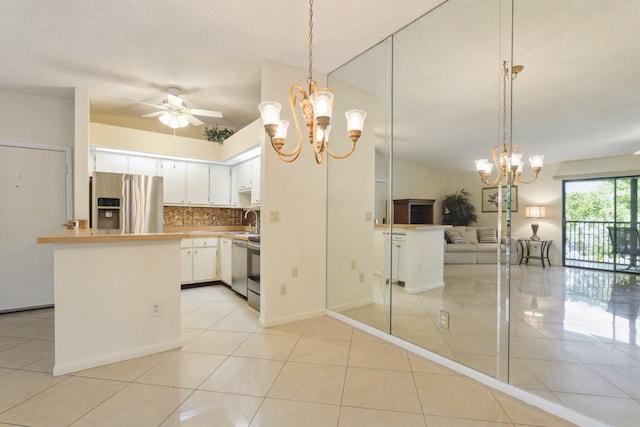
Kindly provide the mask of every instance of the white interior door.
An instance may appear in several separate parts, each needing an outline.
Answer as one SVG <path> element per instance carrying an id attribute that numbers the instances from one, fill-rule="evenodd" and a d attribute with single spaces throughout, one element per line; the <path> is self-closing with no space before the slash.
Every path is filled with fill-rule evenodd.
<path id="1" fill-rule="evenodd" d="M 65 151 L 19 147 L 0 145 L 0 312 L 25 308 L 52 305 L 54 301 L 53 270 L 53 251 L 51 245 L 38 245 L 36 241 L 37 237 L 49 234 L 63 228 L 67 220 L 67 168 Z"/>

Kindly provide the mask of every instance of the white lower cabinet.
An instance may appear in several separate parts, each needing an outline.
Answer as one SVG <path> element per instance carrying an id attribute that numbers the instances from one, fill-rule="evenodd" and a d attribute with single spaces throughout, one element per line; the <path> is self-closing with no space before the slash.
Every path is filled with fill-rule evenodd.
<path id="1" fill-rule="evenodd" d="M 181 283 L 189 283 L 193 281 L 192 261 L 193 257 L 192 244 L 192 239 L 183 239 L 181 245 Z"/>
<path id="2" fill-rule="evenodd" d="M 224 238 L 220 238 L 220 280 L 231 287 L 232 273 L 232 239 Z"/>
<path id="3" fill-rule="evenodd" d="M 212 281 L 218 279 L 218 237 L 208 237 L 202 238 L 184 239 L 181 248 L 181 279 L 182 283 L 192 283 Z"/>

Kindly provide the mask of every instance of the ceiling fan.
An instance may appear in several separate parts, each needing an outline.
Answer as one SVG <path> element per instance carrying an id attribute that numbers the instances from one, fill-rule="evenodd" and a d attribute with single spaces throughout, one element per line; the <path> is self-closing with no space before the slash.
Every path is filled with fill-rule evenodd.
<path id="1" fill-rule="evenodd" d="M 161 105 L 142 102 L 139 103 L 152 106 L 160 110 L 155 112 L 143 115 L 142 117 L 151 118 L 158 117 L 162 123 L 172 128 L 184 127 L 190 124 L 195 126 L 199 126 L 205 123 L 195 116 L 222 118 L 222 113 L 218 111 L 189 108 L 180 96 L 181 91 L 179 88 L 171 87 L 167 91 L 167 98 L 163 101 Z"/>

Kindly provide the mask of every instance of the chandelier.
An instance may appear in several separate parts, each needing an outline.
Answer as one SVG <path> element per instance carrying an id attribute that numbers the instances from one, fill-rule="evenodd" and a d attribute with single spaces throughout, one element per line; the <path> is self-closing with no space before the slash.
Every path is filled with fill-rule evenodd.
<path id="1" fill-rule="evenodd" d="M 513 80 L 525 68 L 521 65 L 514 65 L 510 70 L 507 66 L 507 62 L 503 61 L 503 104 L 502 119 L 503 135 L 501 152 L 499 146 L 495 146 L 492 152 L 493 164 L 486 159 L 475 160 L 476 168 L 484 184 L 490 186 L 497 186 L 502 180 L 506 184 L 516 185 L 520 183 L 527 184 L 536 180 L 542 168 L 544 155 L 534 155 L 529 158 L 530 166 L 534 174 L 533 178 L 527 181 L 522 179 L 523 163 L 522 158 L 523 154 L 523 150 L 520 144 L 513 144 L 511 149 L 507 142 L 507 128 L 506 124 L 507 110 L 506 102 L 507 84 L 507 80 L 510 74 Z M 497 175 L 495 179 L 490 179 L 494 164 L 496 167 Z"/>
<path id="2" fill-rule="evenodd" d="M 284 152 L 282 149 L 285 143 L 289 122 L 280 119 L 281 104 L 269 101 L 261 103 L 258 107 L 260 111 L 265 130 L 270 139 L 272 146 L 282 160 L 286 162 L 294 162 L 298 157 L 302 148 L 302 136 L 300 126 L 296 112 L 296 103 L 301 107 L 301 113 L 306 122 L 309 140 L 313 147 L 316 163 L 321 164 L 325 152 L 332 157 L 339 159 L 346 158 L 354 152 L 357 142 L 361 135 L 366 114 L 363 110 L 350 110 L 345 113 L 347 124 L 348 135 L 352 143 L 352 148 L 345 154 L 339 156 L 330 150 L 328 144 L 331 127 L 331 116 L 335 97 L 329 88 L 318 88 L 316 82 L 312 76 L 313 32 L 313 0 L 309 0 L 309 62 L 307 83 L 308 87 L 308 95 L 303 86 L 299 84 L 293 84 L 289 91 L 289 102 L 297 131 L 298 141 L 296 149 L 291 152 Z"/>

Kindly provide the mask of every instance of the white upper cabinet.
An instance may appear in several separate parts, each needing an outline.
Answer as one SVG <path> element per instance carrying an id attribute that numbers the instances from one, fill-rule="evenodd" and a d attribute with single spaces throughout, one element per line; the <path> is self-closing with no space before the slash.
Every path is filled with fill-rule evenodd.
<path id="1" fill-rule="evenodd" d="M 182 161 L 166 160 L 162 160 L 161 176 L 163 176 L 164 198 L 164 204 L 182 204 L 186 203 L 186 163 Z"/>
<path id="2" fill-rule="evenodd" d="M 231 177 L 230 192 L 231 190 L 230 199 L 230 206 L 234 208 L 239 207 L 238 186 L 238 181 L 239 169 L 235 167 L 231 167 Z"/>
<path id="3" fill-rule="evenodd" d="M 160 160 L 156 158 L 143 156 L 137 156 L 129 155 L 129 173 L 133 174 L 146 175 L 153 176 L 158 175 L 159 164 Z"/>
<path id="4" fill-rule="evenodd" d="M 194 163 L 188 162 L 186 165 L 186 196 L 187 204 L 192 205 L 196 205 L 207 206 L 209 203 L 209 164 L 201 163 Z"/>
<path id="5" fill-rule="evenodd" d="M 209 172 L 209 205 L 219 207 L 230 207 L 231 179 L 231 169 L 229 166 L 219 165 L 211 165 Z"/>
<path id="6" fill-rule="evenodd" d="M 259 207 L 261 203 L 261 157 L 256 157 L 250 161 L 251 163 L 251 207 Z"/>
<path id="7" fill-rule="evenodd" d="M 107 152 L 99 151 L 95 151 L 95 171 L 99 172 L 120 173 L 129 173 L 129 156 L 125 154 Z"/>
<path id="8" fill-rule="evenodd" d="M 238 164 L 233 167 L 238 169 L 238 191 L 246 191 L 251 189 L 251 160 L 249 160 Z"/>

